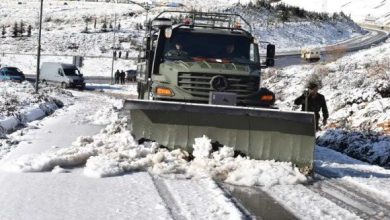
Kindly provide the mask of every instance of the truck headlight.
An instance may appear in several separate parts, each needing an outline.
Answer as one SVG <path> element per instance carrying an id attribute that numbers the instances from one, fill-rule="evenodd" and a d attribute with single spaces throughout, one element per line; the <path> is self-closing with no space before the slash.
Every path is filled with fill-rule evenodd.
<path id="1" fill-rule="evenodd" d="M 157 87 L 156 90 L 156 94 L 160 96 L 170 96 L 170 97 L 174 96 L 174 94 L 172 90 L 168 88 L 162 87 Z"/>
<path id="2" fill-rule="evenodd" d="M 273 102 L 274 101 L 274 97 L 271 95 L 262 95 L 264 96 L 260 96 L 260 100 L 266 102 Z"/>

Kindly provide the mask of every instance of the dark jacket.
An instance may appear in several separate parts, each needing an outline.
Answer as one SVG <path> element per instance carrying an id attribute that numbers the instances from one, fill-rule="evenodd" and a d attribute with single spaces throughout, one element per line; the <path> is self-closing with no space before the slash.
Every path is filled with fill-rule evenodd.
<path id="1" fill-rule="evenodd" d="M 315 97 L 309 96 L 308 99 L 308 111 L 313 112 L 314 112 L 317 120 L 318 120 L 320 116 L 319 112 L 322 110 L 323 119 L 328 119 L 329 115 L 328 110 L 326 103 L 325 98 L 322 94 L 318 93 L 317 94 Z M 294 104 L 298 105 L 302 105 L 302 111 L 306 110 L 305 109 L 305 96 L 303 93 L 301 96 L 296 99 L 295 98 Z"/>

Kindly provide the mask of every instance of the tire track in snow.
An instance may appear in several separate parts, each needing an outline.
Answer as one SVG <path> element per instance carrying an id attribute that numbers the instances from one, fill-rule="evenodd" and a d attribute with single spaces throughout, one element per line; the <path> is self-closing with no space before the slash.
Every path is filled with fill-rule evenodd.
<path id="1" fill-rule="evenodd" d="M 388 212 L 390 210 L 390 206 L 383 201 L 377 198 L 374 198 L 367 193 L 362 192 L 345 182 L 339 179 L 332 179 L 324 177 L 320 175 L 316 174 L 315 177 L 315 182 L 307 187 L 314 192 L 333 202 L 343 208 L 354 213 L 360 217 L 364 219 L 390 219 Z"/>
<path id="2" fill-rule="evenodd" d="M 173 219 L 213 219 L 217 220 L 234 219 L 247 219 L 247 214 L 242 212 L 242 210 L 232 201 L 231 196 L 226 193 L 215 181 L 210 178 L 192 178 L 188 179 L 185 177 L 176 176 L 175 178 L 166 178 L 162 177 L 152 177 L 158 191 L 161 197 L 165 202 L 168 210 L 170 210 Z"/>
<path id="3" fill-rule="evenodd" d="M 171 215 L 174 220 L 183 220 L 187 219 L 180 213 L 180 208 L 176 203 L 176 202 L 165 184 L 163 180 L 150 174 L 148 175 L 150 175 L 157 190 L 157 191 L 162 199 L 165 203 L 166 207 L 169 211 Z"/>

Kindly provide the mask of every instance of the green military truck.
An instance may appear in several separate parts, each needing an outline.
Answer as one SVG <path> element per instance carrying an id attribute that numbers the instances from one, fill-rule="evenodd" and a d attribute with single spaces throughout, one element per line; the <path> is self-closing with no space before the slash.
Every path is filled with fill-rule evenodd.
<path id="1" fill-rule="evenodd" d="M 315 129 L 313 113 L 291 112 L 283 112 L 274 107 L 275 95 L 270 90 L 261 87 L 261 69 L 274 65 L 275 46 L 269 43 L 257 41 L 253 36 L 251 26 L 244 18 L 237 14 L 171 11 L 163 11 L 149 23 L 147 33 L 138 58 L 137 75 L 138 100 L 126 100 L 125 107 L 129 112 L 129 128 L 137 139 L 144 138 L 152 140 L 170 148 L 182 148 L 191 152 L 194 139 L 204 135 L 221 144 L 233 147 L 239 152 L 256 159 L 272 159 L 292 162 L 308 172 L 312 169 Z M 259 52 L 259 43 L 264 45 L 265 56 L 261 59 Z"/>

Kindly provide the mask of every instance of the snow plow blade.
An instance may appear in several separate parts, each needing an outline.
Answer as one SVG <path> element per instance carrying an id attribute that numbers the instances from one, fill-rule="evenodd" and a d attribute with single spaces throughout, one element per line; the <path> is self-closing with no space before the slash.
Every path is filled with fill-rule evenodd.
<path id="1" fill-rule="evenodd" d="M 301 171 L 308 174 L 312 172 L 315 141 L 315 127 L 314 114 L 305 112 L 287 112 L 273 109 L 197 104 L 141 100 L 125 100 L 124 108 L 130 115 L 128 126 L 135 138 L 139 139 L 144 138 L 156 141 L 160 144 L 170 149 L 179 148 L 192 152 L 192 147 L 194 143 L 194 139 L 205 135 L 211 139 L 229 147 L 234 147 L 236 151 L 254 159 L 284 161 L 291 162 L 299 167 Z"/>

